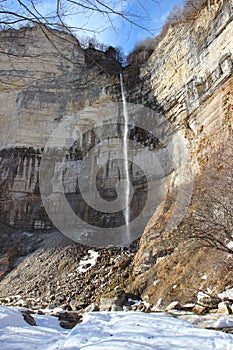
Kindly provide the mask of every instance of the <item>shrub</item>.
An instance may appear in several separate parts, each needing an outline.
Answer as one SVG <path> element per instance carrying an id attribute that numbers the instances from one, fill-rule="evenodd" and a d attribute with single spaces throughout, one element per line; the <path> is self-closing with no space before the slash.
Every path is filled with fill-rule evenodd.
<path id="1" fill-rule="evenodd" d="M 150 57 L 154 50 L 156 46 L 157 38 L 151 38 L 149 37 L 144 40 L 138 43 L 137 44 L 134 50 L 128 55 L 127 60 L 129 64 L 136 65 L 140 65 L 147 61 L 148 58 Z"/>
<path id="2" fill-rule="evenodd" d="M 187 232 L 189 232 L 190 237 L 198 240 L 202 242 L 202 245 L 224 251 L 233 254 L 233 175 L 232 171 L 233 163 L 233 148 L 231 142 L 231 138 L 226 143 L 221 145 L 219 149 L 209 161 L 202 174 L 196 181 L 196 186 L 193 198 L 193 204 L 190 210 L 190 215 L 188 221 L 188 227 Z"/>
<path id="3" fill-rule="evenodd" d="M 132 52 L 128 55 L 127 60 L 129 64 L 134 65 L 140 65 L 146 62 L 151 55 L 158 44 L 165 36 L 169 28 L 178 24 L 182 22 L 188 22 L 193 21 L 204 7 L 209 6 L 214 0 L 186 0 L 182 6 L 174 6 L 167 18 L 165 23 L 160 34 L 154 38 L 148 38 L 136 44 L 136 46 Z"/>

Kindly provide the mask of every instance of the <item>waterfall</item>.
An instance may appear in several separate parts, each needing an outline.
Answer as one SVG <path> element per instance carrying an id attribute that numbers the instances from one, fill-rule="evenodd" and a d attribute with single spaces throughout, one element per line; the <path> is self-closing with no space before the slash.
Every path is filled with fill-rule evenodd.
<path id="1" fill-rule="evenodd" d="M 130 242 L 130 227 L 129 229 L 130 217 L 129 199 L 130 193 L 130 180 L 129 176 L 128 159 L 128 138 L 127 140 L 128 132 L 128 115 L 126 101 L 124 90 L 122 73 L 121 75 L 120 73 L 120 78 L 121 90 L 123 106 L 124 124 L 123 148 L 124 166 L 126 180 L 125 193 L 125 213 L 124 211 L 126 226 L 126 231 L 128 242 L 129 244 Z"/>

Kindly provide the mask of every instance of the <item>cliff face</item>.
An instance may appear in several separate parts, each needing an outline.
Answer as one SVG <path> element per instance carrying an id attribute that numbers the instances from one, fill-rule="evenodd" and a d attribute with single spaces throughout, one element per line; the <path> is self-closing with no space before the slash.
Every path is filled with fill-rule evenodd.
<path id="1" fill-rule="evenodd" d="M 80 185 L 76 179 L 87 153 L 92 162 L 86 167 L 88 173 L 81 176 L 94 175 L 97 168 L 98 172 L 92 182 L 95 183 L 97 177 L 97 196 L 94 200 L 98 206 L 101 196 L 110 202 L 118 198 L 117 189 L 118 182 L 125 178 L 123 161 L 123 147 L 124 121 L 122 104 L 111 105 L 111 101 L 121 100 L 119 73 L 121 67 L 111 54 L 91 49 L 83 50 L 75 38 L 67 34 L 53 31 L 40 26 L 15 31 L 10 30 L 1 32 L 1 38 L 5 48 L 1 61 L 3 66 L 0 97 L 1 101 L 1 162 L 0 166 L 1 188 L 0 209 L 2 220 L 6 223 L 24 229 L 50 229 L 54 224 L 59 228 L 65 223 L 73 230 L 80 226 L 68 218 L 68 213 L 59 206 L 64 195 L 59 184 L 61 175 L 67 200 L 73 209 L 85 222 L 105 228 L 109 231 L 113 227 L 122 227 L 122 236 L 125 236 L 124 224 L 126 219 L 122 210 L 96 210 L 86 204 L 81 195 Z M 158 141 L 152 136 L 147 128 L 143 129 L 133 124 L 129 129 L 130 139 L 138 142 L 138 147 L 132 151 L 132 158 L 137 162 L 149 157 L 155 152 L 164 165 L 163 170 L 165 175 L 169 174 L 172 170 L 166 151 L 161 146 L 157 151 Z M 130 162 L 130 176 L 135 190 L 132 207 L 130 209 L 131 219 L 137 217 L 144 208 L 148 190 L 144 175 L 139 166 Z M 49 203 L 57 203 L 50 206 L 52 216 L 58 218 L 57 222 L 51 222 L 46 213 L 40 198 L 39 174 L 41 175 L 41 153 L 46 154 L 43 179 L 51 178 L 43 182 L 45 188 L 50 181 L 52 191 L 56 197 Z M 51 135 L 58 135 L 57 149 L 48 156 L 44 148 Z M 134 224 L 134 238 L 138 238 L 138 232 L 144 228 L 149 217 L 147 212 L 142 220 Z M 114 231 L 110 239 L 101 245 L 123 243 L 124 239 L 117 238 Z M 149 163 L 148 173 L 155 183 L 159 180 L 153 172 L 153 168 Z M 84 195 L 95 191 L 95 185 L 91 190 L 87 182 L 84 186 Z M 65 151 L 66 160 L 64 169 L 61 153 Z M 141 144 L 151 149 L 146 156 Z M 99 247 L 102 238 L 97 239 Z M 64 124 L 69 117 L 69 125 Z M 138 122 L 136 117 L 132 122 Z M 82 136 L 78 135 L 81 129 Z M 145 82 L 145 95 L 147 87 Z M 85 228 L 81 227 L 80 232 Z"/>
<path id="2" fill-rule="evenodd" d="M 141 79 L 150 77 L 151 94 L 156 96 L 158 105 L 162 108 L 164 115 L 186 139 L 191 158 L 193 174 L 201 173 L 203 167 L 215 153 L 221 143 L 232 142 L 233 114 L 232 102 L 233 80 L 233 47 L 232 36 L 233 32 L 232 1 L 216 1 L 211 7 L 210 12 L 206 7 L 193 22 L 177 24 L 174 28 L 169 29 L 166 35 L 160 42 L 148 62 L 141 70 Z M 208 290 L 211 294 L 222 290 L 227 286 L 231 285 L 231 259 L 226 253 L 203 249 L 194 241 L 186 241 L 182 225 L 172 233 L 166 231 L 165 222 L 173 215 L 175 194 L 169 194 L 161 212 L 156 212 L 150 223 L 145 230 L 140 243 L 140 247 L 135 259 L 135 274 L 136 280 L 131 290 L 143 292 L 143 297 L 154 304 L 159 303 L 165 305 L 171 300 L 196 301 L 197 290 Z M 202 276 L 208 276 L 205 281 Z"/>
<path id="3" fill-rule="evenodd" d="M 0 108 L 0 179 L 1 187 L 0 208 L 1 220 L 13 226 L 31 229 L 51 228 L 51 223 L 46 214 L 40 198 L 39 179 L 41 155 L 50 135 L 67 116 L 76 116 L 80 110 L 86 109 L 78 126 L 85 131 L 86 124 L 95 125 L 97 116 L 103 124 L 111 121 L 108 115 L 102 115 L 99 107 L 114 100 L 119 100 L 120 87 L 118 74 L 121 68 L 114 59 L 94 50 L 83 51 L 76 40 L 68 34 L 50 31 L 43 27 L 36 27 L 13 31 L 2 31 L 0 37 L 5 52 L 1 54 Z M 127 101 L 142 104 L 155 111 L 154 120 L 158 122 L 158 115 L 168 121 L 166 129 L 172 128 L 179 137 L 171 139 L 173 159 L 168 159 L 165 145 L 161 146 L 160 141 L 152 138 L 148 130 L 144 131 L 132 125 L 129 133 L 131 140 L 137 140 L 147 147 L 146 156 L 142 151 L 140 158 L 149 160 L 148 153 L 155 152 L 167 178 L 168 189 L 172 191 L 181 180 L 184 185 L 187 179 L 173 170 L 173 161 L 181 160 L 179 140 L 183 140 L 183 152 L 190 154 L 191 167 L 194 174 L 199 173 L 220 143 L 232 136 L 232 96 L 233 46 L 232 1 L 213 1 L 210 10 L 204 8 L 197 18 L 170 28 L 149 59 L 142 68 L 127 67 L 124 72 Z M 174 236 L 180 232 L 168 233 L 164 224 L 172 215 L 175 193 L 171 192 L 165 200 L 165 206 L 157 210 L 143 234 L 138 252 L 134 260 L 134 274 L 135 282 L 130 289 L 155 304 L 160 297 L 165 297 L 165 303 L 176 298 L 191 300 L 200 285 L 205 289 L 211 287 L 222 274 L 221 268 L 215 275 L 207 263 L 206 251 L 199 250 L 196 254 L 191 243 L 186 246 L 174 241 Z M 95 130 L 88 129 L 78 148 L 74 145 L 67 149 L 67 175 L 65 184 L 70 202 L 75 210 L 77 201 L 77 182 L 78 160 L 82 161 L 87 151 L 93 146 L 97 146 L 100 139 L 106 141 L 101 154 L 105 165 L 98 174 L 100 182 L 99 190 L 103 197 L 107 196 L 110 202 L 117 197 L 115 189 L 118 180 L 123 176 L 118 173 L 118 164 L 108 160 L 109 139 L 122 139 L 122 110 L 121 108 L 117 126 Z M 134 206 L 131 211 L 137 215 L 147 190 L 145 179 L 138 168 L 132 166 L 130 172 L 131 179 L 137 189 Z M 102 218 L 102 226 L 112 225 L 112 219 L 118 226 L 125 220 L 121 212 L 117 215 Z M 49 167 L 55 178 L 61 164 L 54 155 L 50 160 Z M 83 217 L 96 221 L 99 214 L 90 212 L 85 206 L 81 208 Z M 202 277 L 208 268 L 209 280 L 203 282 Z M 230 277 L 220 283 L 219 288 L 224 288 Z M 202 261 L 202 267 L 198 270 L 194 268 L 198 261 Z M 179 287 L 174 287 L 177 276 L 180 276 Z M 92 160 L 97 164 L 100 159 L 99 155 Z M 222 258 L 220 254 L 215 260 L 220 264 Z M 183 269 L 191 260 L 190 268 Z M 102 178 L 106 186 L 101 188 Z M 190 270 L 195 271 L 191 277 Z"/>
<path id="4" fill-rule="evenodd" d="M 232 36 L 232 1 L 216 1 L 211 6 L 210 11 L 206 8 L 202 10 L 198 17 L 186 23 L 177 24 L 169 29 L 166 35 L 160 42 L 146 65 L 141 71 L 141 78 L 149 76 L 151 88 L 157 99 L 158 105 L 162 107 L 165 117 L 179 129 L 190 142 L 191 149 L 193 153 L 193 161 L 199 165 L 208 152 L 208 142 L 212 149 L 214 140 L 218 142 L 221 137 L 219 133 L 225 133 L 228 127 L 231 114 L 232 99 L 230 97 L 232 84 L 231 80 L 233 67 L 232 58 L 233 47 Z M 214 135 L 218 133 L 218 140 Z"/>
<path id="5" fill-rule="evenodd" d="M 113 84 L 115 75 L 119 70 L 120 66 L 113 58 L 104 56 L 104 60 L 99 57 L 104 55 L 93 50 L 91 54 L 83 50 L 75 38 L 67 34 L 49 30 L 42 26 L 30 28 L 23 28 L 18 31 L 10 30 L 1 32 L 0 37 L 2 49 L 0 60 L 1 64 L 0 99 L 0 145 L 1 163 L 0 167 L 1 187 L 1 220 L 15 226 L 39 229 L 52 226 L 43 209 L 39 194 L 39 174 L 41 153 L 49 137 L 63 119 L 65 117 L 76 114 L 82 109 L 105 96 L 104 89 Z"/>

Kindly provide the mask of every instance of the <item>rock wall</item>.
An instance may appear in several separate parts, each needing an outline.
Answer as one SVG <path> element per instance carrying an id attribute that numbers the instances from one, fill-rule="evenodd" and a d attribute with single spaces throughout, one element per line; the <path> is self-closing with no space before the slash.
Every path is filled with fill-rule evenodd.
<path id="1" fill-rule="evenodd" d="M 41 172 L 41 155 L 45 153 L 44 148 L 51 135 L 60 130 L 57 142 L 58 150 L 49 155 L 47 162 L 48 171 L 45 176 L 51 175 L 53 193 L 61 197 L 62 190 L 58 184 L 60 174 L 66 174 L 62 180 L 69 203 L 84 221 L 104 227 L 120 226 L 126 221 L 122 210 L 115 213 L 103 213 L 97 210 L 92 210 L 82 199 L 77 181 L 80 165 L 88 152 L 95 146 L 96 151 L 89 169 L 92 174 L 102 160 L 104 165 L 97 175 L 97 185 L 100 195 L 110 202 L 117 198 L 116 188 L 119 181 L 125 177 L 123 162 L 112 160 L 120 149 L 122 154 L 122 142 L 124 126 L 123 110 L 121 105 L 115 106 L 110 103 L 121 99 L 119 73 L 122 68 L 111 54 L 92 49 L 82 49 L 75 38 L 66 33 L 50 30 L 42 25 L 30 28 L 23 28 L 18 31 L 10 30 L 1 32 L 0 34 L 4 49 L 1 55 L 1 64 L 0 101 L 1 105 L 0 118 L 0 178 L 1 190 L 0 205 L 1 221 L 25 229 L 48 229 L 54 227 L 45 211 L 40 196 L 39 176 Z M 134 203 L 130 211 L 132 220 L 142 211 L 147 193 L 147 183 L 139 167 L 131 165 L 130 176 L 135 188 Z M 129 133 L 130 139 L 142 143 L 154 150 L 158 141 L 139 128 L 131 126 Z M 59 215 L 61 222 L 69 221 L 65 212 L 59 209 Z M 63 160 L 59 154 L 65 149 L 66 166 L 63 170 Z M 61 124 L 66 122 L 68 116 L 71 120 L 70 124 L 57 129 Z M 166 154 L 160 148 L 158 157 L 166 159 Z M 168 161 L 165 170 L 166 174 L 171 173 L 171 167 Z M 78 130 L 82 130 L 82 136 L 78 136 Z M 68 144 L 73 136 L 75 142 Z M 90 191 L 90 187 L 86 186 L 85 192 Z M 52 200 L 56 203 L 60 200 Z M 143 152 L 141 158 L 145 157 Z"/>
<path id="2" fill-rule="evenodd" d="M 48 139 L 51 134 L 65 117 L 76 114 L 82 109 L 101 99 L 108 99 L 104 89 L 113 84 L 116 75 L 119 71 L 120 65 L 111 57 L 107 56 L 103 59 L 104 54 L 95 50 L 91 52 L 83 50 L 76 39 L 67 33 L 50 30 L 43 26 L 31 27 L 18 30 L 8 30 L 0 32 L 1 47 L 0 60 L 0 148 L 1 220 L 20 227 L 42 229 L 51 226 L 42 206 L 39 193 L 39 174 L 41 154 Z"/>
<path id="3" fill-rule="evenodd" d="M 233 86 L 233 44 L 232 40 L 233 30 L 232 1 L 213 1 L 210 10 L 204 8 L 197 18 L 189 22 L 177 24 L 170 28 L 163 39 L 159 43 L 151 57 L 141 70 L 140 75 L 141 79 L 149 77 L 152 96 L 156 96 L 157 102 L 166 117 L 186 139 L 191 158 L 193 174 L 199 174 L 222 142 L 232 142 L 233 118 L 233 102 L 232 98 Z M 140 247 L 134 262 L 135 282 L 132 289 L 135 293 L 140 291 L 145 299 L 153 304 L 164 305 L 173 300 L 194 301 L 198 290 L 209 290 L 212 294 L 222 290 L 231 282 L 231 259 L 222 252 L 211 251 L 207 254 L 205 249 L 199 248 L 196 241 L 184 242 L 182 226 L 173 232 L 166 232 L 166 223 L 173 214 L 175 197 L 175 193 L 170 193 L 162 210 L 156 213 L 145 230 L 140 243 Z M 205 281 L 201 278 L 208 275 Z"/>
<path id="4" fill-rule="evenodd" d="M 98 109 L 101 103 L 119 100 L 120 89 L 118 76 L 121 66 L 110 56 L 92 49 L 83 50 L 75 38 L 68 34 L 49 30 L 41 25 L 33 28 L 23 28 L 18 31 L 8 30 L 0 33 L 3 50 L 1 54 L 0 119 L 1 189 L 1 216 L 2 220 L 14 225 L 31 228 L 49 228 L 51 224 L 45 213 L 40 199 L 38 179 L 39 175 L 41 154 L 50 135 L 67 116 L 74 115 L 85 108 L 86 112 L 82 123 L 85 130 L 85 123 L 94 124 Z M 214 1 L 210 9 L 204 8 L 197 18 L 171 27 L 163 38 L 146 64 L 140 69 L 131 66 L 125 69 L 124 74 L 128 101 L 145 105 L 162 114 L 185 140 L 184 146 L 190 152 L 193 171 L 197 172 L 221 140 L 228 136 L 231 131 L 232 101 L 230 97 L 232 89 L 232 1 Z M 78 150 L 68 149 L 68 159 L 71 163 L 82 158 L 85 151 L 98 143 L 98 137 L 108 139 L 107 133 L 94 136 L 90 130 Z M 113 190 L 117 176 L 117 166 L 111 175 L 105 168 L 101 176 L 108 176 L 107 187 L 101 189 L 102 193 L 107 192 L 113 199 L 116 194 Z M 130 130 L 130 139 L 142 139 L 147 145 L 154 147 L 153 140 L 148 141 L 148 134 L 140 135 L 139 129 Z M 67 187 L 70 194 L 76 190 L 75 169 L 72 173 L 70 165 L 68 172 L 73 180 L 68 180 Z M 173 173 L 169 180 L 175 185 L 177 174 Z M 114 137 L 122 137 L 122 125 Z M 166 170 L 167 175 L 171 173 L 171 163 Z M 173 156 L 177 152 L 174 140 Z M 134 207 L 139 208 L 139 196 Z M 138 181 L 135 170 L 131 175 Z M 99 116 L 104 124 L 107 120 Z M 111 163 L 105 166 L 115 168 Z"/>
<path id="5" fill-rule="evenodd" d="M 194 161 L 198 160 L 200 166 L 200 158 L 205 157 L 216 139 L 218 133 L 217 142 L 221 139 L 220 133 L 225 133 L 230 124 L 232 103 L 231 92 L 232 85 L 231 80 L 233 68 L 233 49 L 232 34 L 233 30 L 232 1 L 214 1 L 209 10 L 207 7 L 203 9 L 197 18 L 189 21 L 171 26 L 164 38 L 160 41 L 145 67 L 141 71 L 141 79 L 150 77 L 150 83 L 153 94 L 157 99 L 157 103 L 161 107 L 166 118 L 189 139 Z M 208 143 L 210 147 L 206 147 Z"/>

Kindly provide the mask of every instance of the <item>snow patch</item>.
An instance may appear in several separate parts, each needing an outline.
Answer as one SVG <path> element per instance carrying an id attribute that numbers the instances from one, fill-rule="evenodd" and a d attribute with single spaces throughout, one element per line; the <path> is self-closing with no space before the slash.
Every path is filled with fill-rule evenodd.
<path id="1" fill-rule="evenodd" d="M 223 300 L 225 299 L 232 300 L 233 300 L 233 288 L 229 289 L 219 294 L 218 295 L 219 298 Z"/>
<path id="2" fill-rule="evenodd" d="M 128 298 L 128 302 L 133 303 L 135 305 L 140 304 L 138 303 L 142 302 L 136 299 Z"/>
<path id="3" fill-rule="evenodd" d="M 33 233 L 27 232 L 23 232 L 22 235 L 29 238 L 33 236 Z"/>
<path id="4" fill-rule="evenodd" d="M 230 241 L 227 245 L 227 246 L 229 249 L 233 249 L 233 241 Z"/>
<path id="5" fill-rule="evenodd" d="M 45 320 L 39 319 L 39 316 L 35 316 L 35 320 L 41 325 L 35 326 L 31 326 L 25 322 L 21 313 L 16 308 L 12 308 L 0 306 L 0 348 L 3 350 L 44 350 L 49 350 L 54 344 L 64 337 L 62 329 L 57 330 L 58 327 L 53 317 L 43 316 Z"/>
<path id="6" fill-rule="evenodd" d="M 200 302 L 201 302 L 207 299 L 211 299 L 209 295 L 206 293 L 199 291 L 197 295 L 197 301 Z"/>
<path id="7" fill-rule="evenodd" d="M 79 266 L 77 269 L 77 271 L 81 273 L 84 272 L 88 271 L 90 269 L 96 264 L 99 253 L 93 250 L 89 250 L 88 253 L 90 256 L 90 258 L 89 259 L 87 255 L 83 260 L 80 261 Z"/>
<path id="8" fill-rule="evenodd" d="M 121 349 L 128 350 L 134 350 L 141 349 L 145 350 L 172 349 L 192 349 L 198 350 L 203 349 L 207 350 L 220 349 L 230 349 L 233 344 L 233 336 L 214 331 L 196 328 L 191 323 L 168 316 L 163 316 L 152 314 L 125 312 L 102 312 L 100 313 L 93 313 L 85 314 L 83 323 L 76 326 L 69 334 L 60 345 L 61 349 L 76 350 L 74 349 L 97 350 L 103 349 L 112 350 L 117 350 Z"/>
<path id="9" fill-rule="evenodd" d="M 205 274 L 200 278 L 203 280 L 207 280 L 207 275 Z"/>
<path id="10" fill-rule="evenodd" d="M 209 325 L 208 324 L 208 328 L 233 328 L 233 322 L 229 320 L 225 317 L 220 317 L 219 319 Z"/>
<path id="11" fill-rule="evenodd" d="M 200 329 L 186 321 L 175 318 L 171 316 L 136 312 L 95 312 L 84 314 L 84 319 L 82 323 L 78 324 L 70 331 L 61 329 L 55 316 L 33 315 L 36 321 L 38 326 L 31 326 L 26 323 L 18 310 L 0 306 L 0 345 L 3 350 L 76 350 L 117 350 L 121 349 L 128 350 L 155 350 L 164 349 L 168 350 L 172 349 L 195 350 L 206 349 L 204 350 L 222 349 L 229 350 L 233 348 L 233 335 L 213 330 Z M 226 325 L 227 321 L 223 319 L 218 323 Z"/>

